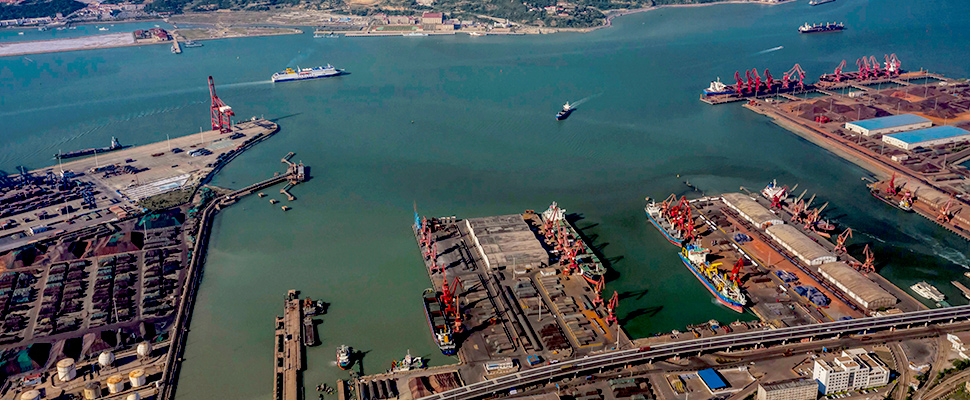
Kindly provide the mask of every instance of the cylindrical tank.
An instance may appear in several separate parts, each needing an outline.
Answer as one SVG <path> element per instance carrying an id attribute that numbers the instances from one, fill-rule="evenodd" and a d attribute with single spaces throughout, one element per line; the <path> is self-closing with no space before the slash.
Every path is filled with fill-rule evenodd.
<path id="1" fill-rule="evenodd" d="M 108 390 L 110 394 L 115 394 L 120 392 L 124 390 L 125 383 L 124 382 L 124 378 L 120 375 L 113 375 L 107 379 L 107 384 Z"/>
<path id="2" fill-rule="evenodd" d="M 126 398 L 126 400 L 140 400 L 140 396 L 137 392 L 129 394 Z"/>
<path id="3" fill-rule="evenodd" d="M 99 356 L 98 360 L 99 364 L 103 367 L 109 367 L 113 364 L 115 360 L 115 356 L 111 351 L 105 350 Z"/>
<path id="4" fill-rule="evenodd" d="M 59 379 L 63 382 L 67 382 L 75 378 L 77 373 L 75 361 L 73 358 L 66 358 L 57 362 L 56 367 Z"/>
<path id="5" fill-rule="evenodd" d="M 150 355 L 153 349 L 151 343 L 146 341 L 147 342 L 142 342 L 137 346 L 136 350 L 136 354 L 140 357 L 146 357 Z"/>
<path id="6" fill-rule="evenodd" d="M 101 397 L 101 386 L 99 382 L 95 381 L 89 383 L 84 387 L 82 392 L 84 399 L 88 400 L 92 400 L 97 399 Z"/>
<path id="7" fill-rule="evenodd" d="M 21 394 L 20 399 L 21 400 L 37 400 L 41 399 L 41 392 L 38 390 L 31 390 Z"/>
<path id="8" fill-rule="evenodd" d="M 135 369 L 128 374 L 131 385 L 134 388 L 140 387 L 146 385 L 146 375 L 144 369 Z"/>

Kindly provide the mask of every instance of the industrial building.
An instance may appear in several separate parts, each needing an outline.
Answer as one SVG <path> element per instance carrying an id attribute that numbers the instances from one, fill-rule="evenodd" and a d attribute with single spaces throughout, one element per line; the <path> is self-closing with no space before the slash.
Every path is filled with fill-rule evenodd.
<path id="1" fill-rule="evenodd" d="M 467 219 L 465 221 L 466 228 L 473 240 L 476 248 L 488 268 L 500 269 L 505 267 L 540 268 L 548 265 L 549 261 L 548 254 L 520 214 Z"/>
<path id="2" fill-rule="evenodd" d="M 756 400 L 815 400 L 818 392 L 818 382 L 813 379 L 799 378 L 762 384 L 759 384 Z"/>
<path id="3" fill-rule="evenodd" d="M 911 150 L 917 147 L 929 147 L 970 140 L 970 131 L 965 130 L 954 126 L 940 126 L 935 127 L 888 135 L 882 137 L 883 142 L 907 150 Z"/>
<path id="4" fill-rule="evenodd" d="M 928 128 L 932 126 L 932 121 L 926 118 L 912 114 L 901 114 L 896 115 L 851 122 L 845 124 L 846 129 L 866 136 L 870 136 L 880 134 L 886 134 L 909 131 L 919 129 Z"/>
<path id="5" fill-rule="evenodd" d="M 864 307 L 870 310 L 875 310 L 894 306 L 898 299 L 883 289 L 877 284 L 860 273 L 860 272 L 843 262 L 834 262 L 824 264 L 819 267 L 819 271 L 821 275 L 847 295 Z"/>
<path id="6" fill-rule="evenodd" d="M 837 257 L 822 246 L 814 241 L 797 228 L 789 225 L 772 225 L 766 229 L 766 233 L 780 245 L 808 265 L 821 265 L 827 263 L 833 263 L 837 261 Z"/>
<path id="7" fill-rule="evenodd" d="M 814 364 L 813 377 L 819 384 L 818 391 L 824 395 L 868 388 L 883 386 L 889 383 L 889 370 L 884 364 L 868 354 L 864 349 L 853 349 L 844 351 L 838 356 L 830 355 L 816 359 Z"/>
<path id="8" fill-rule="evenodd" d="M 761 229 L 767 228 L 768 226 L 785 224 L 780 217 L 750 198 L 750 196 L 739 193 L 728 193 L 722 195 L 723 202 L 733 209 L 742 217 Z"/>
<path id="9" fill-rule="evenodd" d="M 718 391 L 729 387 L 728 383 L 721 376 L 716 370 L 710 368 L 708 369 L 700 370 L 697 374 L 708 389 L 712 394 Z"/>

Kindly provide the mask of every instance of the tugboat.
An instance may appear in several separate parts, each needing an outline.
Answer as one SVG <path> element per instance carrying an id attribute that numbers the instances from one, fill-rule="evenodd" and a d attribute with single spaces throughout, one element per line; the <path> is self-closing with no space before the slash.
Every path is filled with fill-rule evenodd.
<path id="1" fill-rule="evenodd" d="M 352 348 L 346 345 L 342 345 L 337 349 L 336 356 L 338 365 L 341 369 L 345 370 L 349 369 L 353 362 L 351 358 Z"/>
<path id="2" fill-rule="evenodd" d="M 562 110 L 557 113 L 556 115 L 556 119 L 562 121 L 560 120 L 564 120 L 569 117 L 569 116 L 575 109 L 568 102 L 563 105 Z"/>
<path id="3" fill-rule="evenodd" d="M 405 358 L 400 361 L 392 361 L 392 368 L 387 372 L 403 372 L 426 367 L 425 366 L 422 357 L 413 357 L 408 349 L 408 351 Z"/>

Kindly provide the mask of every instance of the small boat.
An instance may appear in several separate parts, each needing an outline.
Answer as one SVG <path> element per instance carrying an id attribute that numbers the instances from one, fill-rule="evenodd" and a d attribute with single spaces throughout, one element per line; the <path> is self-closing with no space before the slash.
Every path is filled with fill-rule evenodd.
<path id="1" fill-rule="evenodd" d="M 413 37 L 419 37 L 430 36 L 426 33 L 416 32 L 413 32 L 405 34 L 402 36 Z"/>
<path id="2" fill-rule="evenodd" d="M 341 345 L 337 350 L 336 355 L 337 363 L 340 368 L 345 370 L 349 369 L 353 362 L 352 357 L 351 359 L 352 348 L 346 345 Z"/>
<path id="3" fill-rule="evenodd" d="M 556 115 L 556 119 L 562 121 L 560 120 L 564 120 L 569 117 L 569 116 L 575 109 L 575 108 L 571 106 L 567 101 L 563 106 L 561 111 L 559 111 Z"/>
<path id="4" fill-rule="evenodd" d="M 21 31 L 22 32 L 18 32 L 18 35 L 24 35 L 25 33 Z"/>
<path id="5" fill-rule="evenodd" d="M 474 31 L 469 33 L 470 36 L 483 36 L 486 35 L 480 32 Z"/>
<path id="6" fill-rule="evenodd" d="M 425 366 L 424 361 L 421 356 L 413 357 L 408 349 L 406 356 L 400 361 L 392 361 L 392 369 L 388 372 L 403 372 L 426 367 Z"/>
<path id="7" fill-rule="evenodd" d="M 196 47 L 201 47 L 204 45 L 201 43 L 196 42 L 189 40 L 187 41 L 185 41 L 182 45 L 185 47 L 191 47 L 189 48 Z"/>
<path id="8" fill-rule="evenodd" d="M 97 30 L 102 31 L 107 31 L 110 30 L 106 27 L 101 27 Z"/>

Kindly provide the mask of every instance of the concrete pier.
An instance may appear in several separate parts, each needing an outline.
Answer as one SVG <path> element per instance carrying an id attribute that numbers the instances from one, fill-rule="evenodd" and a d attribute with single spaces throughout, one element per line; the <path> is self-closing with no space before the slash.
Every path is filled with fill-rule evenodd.
<path id="1" fill-rule="evenodd" d="M 275 349 L 274 400 L 298 400 L 302 398 L 301 391 L 300 373 L 303 369 L 304 350 L 301 323 L 303 319 L 302 307 L 295 290 L 291 290 L 288 294 L 284 306 L 284 316 L 276 318 Z"/>

